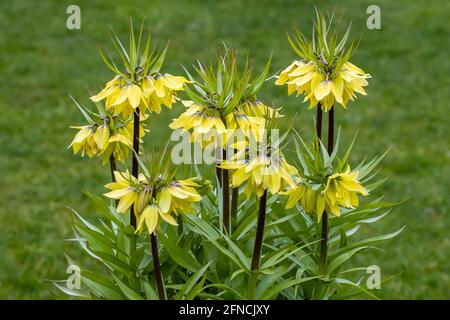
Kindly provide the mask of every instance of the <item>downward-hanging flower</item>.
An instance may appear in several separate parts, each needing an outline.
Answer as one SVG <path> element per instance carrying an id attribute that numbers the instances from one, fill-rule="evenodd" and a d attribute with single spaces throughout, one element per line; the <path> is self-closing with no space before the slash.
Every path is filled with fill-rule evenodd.
<path id="1" fill-rule="evenodd" d="M 275 83 L 277 85 L 283 85 L 287 84 L 289 96 L 295 92 L 299 95 L 304 95 L 304 101 L 309 101 L 309 108 L 315 107 L 320 103 L 324 111 L 329 111 L 336 101 L 345 109 L 349 100 L 353 101 L 356 97 L 356 93 L 366 95 L 364 87 L 368 85 L 367 79 L 372 77 L 358 67 L 348 61 L 354 46 L 352 43 L 347 50 L 345 47 L 350 28 L 348 28 L 346 33 L 342 39 L 337 39 L 337 33 L 332 30 L 326 20 L 318 13 L 317 23 L 314 28 L 314 41 L 309 41 L 298 31 L 295 44 L 289 37 L 289 41 L 293 49 L 301 59 L 293 61 L 288 67 L 281 71 Z"/>
<path id="2" fill-rule="evenodd" d="M 140 193 L 139 182 L 145 179 L 142 174 L 137 178 L 130 174 L 128 170 L 125 172 L 121 172 L 115 171 L 114 174 L 116 182 L 109 183 L 104 187 L 112 191 L 104 194 L 104 196 L 114 199 L 120 200 L 117 206 L 117 212 L 121 213 L 125 213 L 133 204 L 137 205 Z"/>
<path id="3" fill-rule="evenodd" d="M 78 133 L 75 136 L 72 142 L 69 146 L 69 148 L 72 147 L 74 154 L 81 153 L 81 155 L 87 154 L 90 158 L 96 155 L 99 151 L 99 147 L 94 139 L 96 132 L 95 126 L 91 125 L 85 126 L 72 126 L 70 128 L 79 129 Z"/>
<path id="4" fill-rule="evenodd" d="M 108 163 L 110 157 L 112 153 L 117 161 L 123 162 L 126 160 L 133 146 L 133 122 L 130 118 L 125 121 L 125 123 L 117 123 L 120 125 L 110 128 L 110 134 L 108 139 L 104 146 L 99 154 L 102 158 L 102 162 L 104 165 Z M 139 131 L 139 138 L 143 138 L 147 131 L 145 123 L 141 120 Z"/>
<path id="5" fill-rule="evenodd" d="M 238 187 L 245 183 L 244 193 L 249 197 L 253 192 L 260 198 L 265 190 L 269 190 L 272 194 L 276 194 L 284 190 L 286 186 L 295 187 L 293 176 L 297 174 L 297 169 L 289 164 L 287 162 L 281 152 L 277 154 L 262 153 L 247 159 L 243 155 L 243 149 L 229 160 L 224 160 L 219 167 L 226 169 L 233 170 L 232 179 L 232 187 Z"/>
<path id="6" fill-rule="evenodd" d="M 185 180 L 177 180 L 171 182 L 160 190 L 158 197 L 158 201 L 160 205 L 162 212 L 167 213 L 171 212 L 184 214 L 192 212 L 193 208 L 193 203 L 201 201 L 201 197 L 197 190 L 200 186 L 194 179 L 187 179 Z"/>
<path id="7" fill-rule="evenodd" d="M 182 180 L 167 180 L 160 175 L 156 180 L 141 173 L 138 178 L 133 177 L 128 171 L 124 172 L 119 172 L 115 171 L 116 182 L 110 183 L 105 186 L 110 192 L 103 194 L 107 197 L 118 200 L 117 211 L 124 214 L 133 204 L 135 209 L 134 211 L 137 217 L 137 227 L 136 232 L 142 232 L 145 226 L 149 233 L 153 233 L 162 220 L 173 225 L 178 225 L 173 215 L 184 214 L 188 214 L 194 210 L 194 203 L 201 201 L 200 189 L 204 186 L 199 183 L 197 178 L 193 178 Z"/>
<path id="8" fill-rule="evenodd" d="M 217 135 L 225 134 L 226 128 L 224 123 L 222 120 L 218 109 L 212 106 L 200 106 L 191 101 L 182 101 L 186 108 L 188 109 L 177 118 L 173 120 L 169 127 L 174 130 L 181 129 L 184 131 L 191 131 L 191 138 L 192 142 L 198 142 L 205 146 L 217 141 Z"/>
<path id="9" fill-rule="evenodd" d="M 236 107 L 233 112 L 228 115 L 226 119 L 227 124 L 227 128 L 236 131 L 238 130 L 243 133 L 243 143 L 237 145 L 236 149 L 240 149 L 248 144 L 248 139 L 254 139 L 260 142 L 267 127 L 266 120 L 279 118 L 283 115 L 279 114 L 279 109 L 272 108 L 259 101 L 247 101 Z"/>
<path id="10" fill-rule="evenodd" d="M 351 172 L 349 165 L 345 171 L 345 172 L 332 174 L 328 179 L 324 192 L 324 199 L 327 208 L 333 215 L 340 216 L 340 211 L 339 207 L 353 208 L 359 205 L 359 201 L 358 194 L 365 196 L 369 194 L 365 188 L 361 184 L 358 180 L 358 172 L 355 171 Z"/>
<path id="11" fill-rule="evenodd" d="M 80 153 L 83 157 L 86 153 L 90 157 L 98 156 L 102 158 L 102 162 L 104 165 L 108 163 L 111 155 L 117 160 L 122 162 L 126 160 L 132 147 L 133 131 L 133 124 L 132 117 L 125 118 L 111 114 L 100 104 L 96 104 L 99 113 L 92 112 L 77 104 L 89 124 L 85 126 L 74 126 L 70 128 L 80 129 L 69 146 L 73 149 L 74 154 Z M 140 122 L 140 139 L 144 136 L 147 130 L 143 121 Z M 144 120 L 143 116 L 140 120 Z"/>
<path id="12" fill-rule="evenodd" d="M 288 84 L 288 95 L 295 92 L 299 95 L 305 95 L 304 101 L 310 101 L 310 108 L 315 107 L 320 101 L 324 111 L 328 111 L 333 105 L 335 101 L 345 108 L 349 100 L 353 101 L 356 97 L 356 93 L 366 95 L 364 87 L 368 85 L 367 79 L 371 77 L 370 75 L 365 73 L 359 68 L 349 62 L 345 62 L 342 66 L 340 70 L 334 70 L 334 76 L 322 72 L 320 68 L 316 66 L 314 62 L 309 62 L 295 61 L 290 66 L 281 72 L 275 84 L 280 85 Z"/>
<path id="13" fill-rule="evenodd" d="M 265 126 L 266 116 L 273 117 L 280 117 L 278 110 L 265 105 L 261 102 L 247 102 L 238 106 L 223 119 L 220 114 L 220 112 L 215 106 L 200 106 L 191 101 L 181 101 L 188 109 L 177 118 L 173 120 L 169 127 L 174 130 L 179 129 L 191 132 L 191 138 L 192 142 L 199 142 L 204 147 L 217 142 L 220 146 L 224 146 L 234 138 L 233 134 L 241 133 L 233 146 L 240 149 L 248 143 L 248 138 L 251 134 L 255 139 L 259 141 Z"/>
<path id="14" fill-rule="evenodd" d="M 318 187 L 312 187 L 311 185 L 302 182 L 293 188 L 287 191 L 288 199 L 286 207 L 289 208 L 293 207 L 296 203 L 300 203 L 305 212 L 316 215 L 319 222 L 325 210 L 336 216 L 340 217 L 340 208 L 353 208 L 359 205 L 359 194 L 367 196 L 368 192 L 359 181 L 357 171 L 350 171 L 349 165 L 344 172 L 335 173 L 327 177 L 325 182 Z"/>
<path id="15" fill-rule="evenodd" d="M 104 89 L 99 93 L 91 97 L 92 101 L 97 102 L 106 99 L 105 105 L 107 109 L 111 110 L 115 115 L 120 114 L 127 116 L 133 113 L 138 106 L 143 114 L 147 110 L 157 113 L 161 113 L 161 105 L 171 108 L 172 104 L 177 100 L 176 96 L 177 92 L 183 90 L 184 85 L 188 80 L 180 76 L 173 76 L 169 74 L 157 75 L 147 75 L 138 78 L 137 84 L 130 82 L 130 80 L 119 75 L 107 83 Z"/>

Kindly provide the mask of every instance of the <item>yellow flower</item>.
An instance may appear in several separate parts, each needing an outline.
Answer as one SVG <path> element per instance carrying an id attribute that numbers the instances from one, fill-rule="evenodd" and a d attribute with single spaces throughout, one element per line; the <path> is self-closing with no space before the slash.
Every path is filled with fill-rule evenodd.
<path id="1" fill-rule="evenodd" d="M 103 150 L 107 145 L 109 141 L 110 135 L 110 130 L 109 128 L 105 123 L 97 128 L 96 132 L 94 135 L 94 139 L 99 149 L 99 150 Z"/>
<path id="2" fill-rule="evenodd" d="M 177 225 L 176 220 L 169 214 L 163 212 L 158 204 L 148 204 L 139 216 L 138 221 L 136 232 L 141 233 L 144 229 L 144 222 L 149 233 L 152 234 L 159 225 L 159 219 L 162 218 L 166 222 L 173 225 Z"/>
<path id="3" fill-rule="evenodd" d="M 105 189 L 106 188 L 112 191 L 104 194 L 106 197 L 119 200 L 117 207 L 117 212 L 122 213 L 126 212 L 134 203 L 137 207 L 137 202 L 139 198 L 138 179 L 131 175 L 128 170 L 125 172 L 121 172 L 115 171 L 114 174 L 116 181 L 105 185 Z M 142 174 L 139 178 L 139 181 L 143 179 Z"/>
<path id="4" fill-rule="evenodd" d="M 198 193 L 196 188 L 201 187 L 192 179 L 187 179 L 185 180 L 176 180 L 169 183 L 163 187 L 158 191 L 156 197 L 153 193 L 153 201 L 148 197 L 150 189 L 147 189 L 147 193 L 143 196 L 145 189 L 142 192 L 138 201 L 138 208 L 142 206 L 147 200 L 148 205 L 146 205 L 144 210 L 139 214 L 138 225 L 136 232 L 141 233 L 144 229 L 144 221 L 147 228 L 148 232 L 152 234 L 159 225 L 159 218 L 168 223 L 176 226 L 177 222 L 171 213 L 180 214 L 186 214 L 192 212 L 193 208 L 192 204 L 201 200 L 202 198 Z"/>
<path id="5" fill-rule="evenodd" d="M 182 76 L 173 76 L 169 74 L 165 74 L 155 78 L 149 75 L 140 79 L 136 83 L 124 78 L 121 76 L 117 76 L 107 83 L 104 89 L 99 93 L 91 97 L 92 101 L 97 102 L 106 99 L 105 105 L 108 110 L 112 110 L 115 115 L 121 114 L 128 116 L 133 113 L 136 108 L 139 107 L 142 115 L 148 109 L 159 114 L 162 104 L 170 108 L 176 100 L 176 92 L 182 90 L 185 83 L 190 82 Z"/>
<path id="6" fill-rule="evenodd" d="M 107 142 L 101 150 L 99 154 L 102 158 L 103 164 L 107 164 L 111 155 L 114 154 L 115 159 L 118 161 L 124 162 L 127 158 L 132 147 L 133 135 L 133 121 L 128 121 L 125 126 L 115 128 L 111 131 Z M 142 138 L 148 130 L 145 128 L 145 124 L 141 121 L 140 128 L 139 137 Z"/>
<path id="7" fill-rule="evenodd" d="M 251 114 L 244 111 L 244 105 L 241 105 L 233 110 L 233 112 L 229 113 L 226 118 L 227 128 L 231 130 L 237 134 L 234 139 L 238 140 L 233 144 L 234 148 L 239 149 L 244 148 L 247 144 L 247 137 L 253 136 L 257 140 L 255 141 L 260 141 L 262 134 L 261 134 L 265 124 L 265 120 L 262 118 L 250 115 Z M 230 139 L 233 137 L 229 137 Z"/>
<path id="8" fill-rule="evenodd" d="M 196 190 L 199 186 L 196 182 L 191 179 L 185 180 L 177 180 L 171 182 L 159 192 L 158 197 L 158 202 L 162 212 L 168 214 L 172 212 L 184 214 L 192 212 L 193 209 L 192 204 L 201 200 L 201 197 Z"/>
<path id="9" fill-rule="evenodd" d="M 276 82 L 275 80 L 275 85 L 283 85 L 287 83 L 290 79 L 289 75 L 294 69 L 295 68 L 304 65 L 304 63 L 300 61 L 294 60 L 288 67 L 281 71 L 280 75 L 278 76 Z M 290 95 L 294 92 L 296 91 L 296 86 L 293 84 L 288 84 L 288 94 Z"/>
<path id="10" fill-rule="evenodd" d="M 177 100 L 176 96 L 177 92 L 183 90 L 185 84 L 190 82 L 185 78 L 181 76 L 174 76 L 169 74 L 161 75 L 155 79 L 148 76 L 146 77 L 141 86 L 148 101 L 148 106 L 151 111 L 157 113 L 161 113 L 161 105 L 171 108 L 172 104 Z"/>
<path id="11" fill-rule="evenodd" d="M 368 85 L 367 79 L 372 77 L 362 70 L 349 62 L 343 63 L 339 70 L 328 70 L 326 73 L 313 62 L 294 61 L 290 66 L 281 72 L 274 84 L 279 85 L 288 84 L 288 93 L 289 95 L 295 92 L 299 95 L 305 95 L 304 101 L 310 101 L 310 108 L 316 107 L 319 102 L 320 102 L 324 111 L 329 111 L 335 102 L 345 108 L 349 100 L 353 101 L 356 97 L 356 92 L 365 95 L 364 87 Z"/>
<path id="12" fill-rule="evenodd" d="M 288 164 L 282 155 L 276 156 L 269 156 L 261 154 L 256 156 L 252 159 L 248 160 L 242 159 L 242 153 L 238 153 L 229 160 L 221 163 L 220 167 L 224 169 L 234 170 L 232 177 L 232 187 L 238 187 L 246 181 L 246 186 L 243 192 L 249 197 L 254 191 L 258 197 L 262 196 L 265 190 L 269 190 L 272 194 L 276 194 L 283 190 L 288 185 L 295 188 L 295 184 L 292 176 L 297 174 L 297 169 L 294 167 Z"/>
<path id="13" fill-rule="evenodd" d="M 347 167 L 346 171 L 342 173 L 337 173 L 332 175 L 328 178 L 326 186 L 323 192 L 324 194 L 327 210 L 329 209 L 332 214 L 339 216 L 340 212 L 339 206 L 347 208 L 352 208 L 359 205 L 359 201 L 358 194 L 365 196 L 369 195 L 367 191 L 358 180 L 358 172 L 356 171 L 351 172 L 349 167 Z"/>
<path id="14" fill-rule="evenodd" d="M 130 82 L 120 76 L 117 76 L 110 81 L 109 81 L 101 92 L 91 97 L 91 101 L 97 102 L 106 98 L 106 102 L 105 105 L 107 110 L 113 111 L 113 114 L 122 114 L 126 116 L 132 114 L 137 107 L 146 108 L 147 102 L 139 85 Z"/>
<path id="15" fill-rule="evenodd" d="M 73 126 L 70 128 L 80 129 L 78 133 L 75 136 L 72 142 L 69 146 L 69 149 L 71 146 L 75 154 L 81 152 L 81 155 L 87 154 L 89 158 L 96 155 L 99 151 L 99 147 L 96 141 L 97 140 L 103 144 L 103 138 L 100 139 L 100 135 L 95 138 L 96 134 L 96 130 L 94 126 L 90 125 L 88 126 Z"/>
<path id="16" fill-rule="evenodd" d="M 148 232 L 151 233 L 155 231 L 159 224 L 159 218 L 172 225 L 177 225 L 176 219 L 172 215 L 172 213 L 179 214 L 186 214 L 192 212 L 193 208 L 193 203 L 201 201 L 201 197 L 197 190 L 200 185 L 195 182 L 194 179 L 187 179 L 185 180 L 178 180 L 172 181 L 158 190 L 156 195 L 151 192 L 151 188 L 148 187 L 143 189 L 139 197 L 137 208 L 145 207 L 141 213 L 139 209 L 138 226 L 136 232 L 141 233 L 145 222 Z M 150 200 L 150 192 L 153 198 Z"/>
<path id="17" fill-rule="evenodd" d="M 192 130 L 191 137 L 192 141 L 201 143 L 203 146 L 208 145 L 216 141 L 218 134 L 222 134 L 226 132 L 226 127 L 220 116 L 219 111 L 214 107 L 206 107 L 200 106 L 191 101 L 181 101 L 188 109 L 177 118 L 173 120 L 169 127 L 174 130 L 179 129 L 183 129 L 183 131 L 188 131 Z"/>
<path id="18" fill-rule="evenodd" d="M 128 172 L 121 172 L 115 171 L 114 175 L 117 180 L 104 186 L 111 191 L 103 195 L 107 197 L 120 200 L 117 206 L 117 212 L 121 213 L 125 212 L 134 204 L 134 212 L 137 218 L 138 224 L 136 231 L 138 233 L 143 232 L 144 222 L 150 234 L 154 232 L 161 220 L 173 225 L 178 225 L 172 214 L 186 214 L 192 212 L 194 203 L 202 200 L 198 190 L 201 186 L 197 183 L 195 178 L 180 180 L 176 180 L 168 182 L 160 179 L 153 180 L 141 174 L 136 178 Z"/>
<path id="19" fill-rule="evenodd" d="M 317 218 L 319 222 L 325 210 L 336 216 L 340 216 L 340 207 L 349 208 L 353 208 L 359 205 L 359 201 L 358 194 L 365 196 L 369 195 L 367 191 L 358 180 L 358 171 L 350 171 L 350 167 L 347 167 L 346 171 L 341 173 L 336 173 L 328 177 L 325 186 L 324 190 L 313 189 L 302 183 L 287 191 L 288 199 L 286 208 L 290 208 L 299 202 L 304 210 L 310 214 L 315 213 Z"/>
<path id="20" fill-rule="evenodd" d="M 320 190 L 314 190 L 305 184 L 300 182 L 295 188 L 291 188 L 284 194 L 288 196 L 286 207 L 288 209 L 294 207 L 298 202 L 307 214 L 311 214 L 315 213 L 319 221 L 320 221 L 323 211 L 324 199 L 323 194 L 321 194 Z"/>
<path id="21" fill-rule="evenodd" d="M 258 101 L 250 102 L 252 101 L 247 101 L 247 102 L 243 104 L 239 107 L 242 113 L 243 113 L 249 116 L 253 116 L 264 119 L 279 118 L 283 116 L 279 113 L 280 109 L 276 109 L 268 106 L 261 102 L 262 101 Z"/>
<path id="22" fill-rule="evenodd" d="M 217 143 L 221 146 L 225 146 L 228 142 L 233 143 L 233 147 L 239 149 L 245 147 L 248 143 L 247 139 L 251 134 L 259 141 L 265 128 L 265 122 L 266 118 L 277 117 L 281 117 L 280 113 L 276 109 L 269 107 L 258 101 L 254 102 L 246 102 L 237 107 L 225 117 L 225 122 L 222 118 L 218 109 L 213 106 L 200 106 L 191 101 L 181 101 L 188 109 L 177 118 L 173 120 L 169 127 L 174 130 L 179 129 L 186 131 L 191 131 L 191 141 L 201 143 L 203 147 L 209 146 L 210 144 Z M 242 135 L 237 134 L 239 129 Z"/>

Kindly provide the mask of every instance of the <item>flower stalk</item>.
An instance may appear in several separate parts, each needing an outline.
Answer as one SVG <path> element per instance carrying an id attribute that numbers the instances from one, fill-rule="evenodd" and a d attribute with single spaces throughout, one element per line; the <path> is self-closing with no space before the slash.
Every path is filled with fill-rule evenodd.
<path id="1" fill-rule="evenodd" d="M 153 264 L 154 272 L 156 280 L 156 285 L 158 293 L 159 299 L 162 300 L 166 300 L 164 285 L 160 268 L 159 256 L 158 251 L 157 237 L 154 231 L 151 235 L 151 247 Z"/>
<path id="2" fill-rule="evenodd" d="M 222 169 L 222 183 L 223 211 L 223 226 L 224 232 L 230 235 L 231 228 L 230 221 L 230 196 L 229 175 L 229 171 L 226 169 Z M 223 149 L 223 160 L 227 160 L 227 154 L 225 149 Z"/>
<path id="3" fill-rule="evenodd" d="M 239 187 L 233 187 L 232 189 L 232 193 L 231 198 L 232 196 L 231 203 L 231 217 L 233 220 L 234 222 L 237 218 L 238 204 L 239 196 Z"/>
<path id="4" fill-rule="evenodd" d="M 110 169 L 111 177 L 112 182 L 116 182 L 115 176 L 114 173 L 117 169 L 116 165 L 116 161 L 113 153 L 111 153 L 109 160 L 110 165 Z"/>
<path id="5" fill-rule="evenodd" d="M 316 133 L 318 140 L 321 140 L 322 128 L 322 116 L 323 112 L 322 111 L 321 103 L 319 103 L 318 107 L 317 105 L 316 122 Z"/>
<path id="6" fill-rule="evenodd" d="M 263 240 L 265 223 L 266 213 L 267 194 L 267 190 L 265 190 L 259 201 L 259 211 L 258 216 L 257 227 L 253 252 L 251 264 L 251 270 L 256 272 L 259 268 Z"/>
<path id="7" fill-rule="evenodd" d="M 257 281 L 257 277 L 260 264 L 260 260 L 261 256 L 264 233 L 266 213 L 267 193 L 266 189 L 263 194 L 259 199 L 259 209 L 256 234 L 252 257 L 251 266 L 251 273 L 249 277 L 248 288 L 247 294 L 249 299 L 254 299 Z"/>
<path id="8" fill-rule="evenodd" d="M 321 234 L 320 254 L 319 261 L 319 273 L 324 274 L 326 269 L 328 250 L 328 214 L 325 210 L 322 215 Z M 334 107 L 332 106 L 328 114 L 328 130 L 327 151 L 329 155 L 333 152 L 334 144 Z"/>
<path id="9" fill-rule="evenodd" d="M 132 175 L 136 178 L 138 178 L 139 170 L 138 164 L 139 144 L 140 136 L 139 138 L 140 124 L 140 111 L 137 107 L 134 113 L 133 124 L 133 144 L 132 167 Z M 132 225 L 135 229 L 136 227 L 136 217 L 134 205 L 131 207 L 130 216 L 130 225 Z"/>

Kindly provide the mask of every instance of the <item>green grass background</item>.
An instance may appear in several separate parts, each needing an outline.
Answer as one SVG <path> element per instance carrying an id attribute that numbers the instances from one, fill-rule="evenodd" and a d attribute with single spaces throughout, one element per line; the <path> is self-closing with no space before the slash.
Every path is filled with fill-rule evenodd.
<path id="1" fill-rule="evenodd" d="M 129 16 L 138 22 L 145 16 L 154 38 L 161 46 L 169 38 L 171 42 L 164 70 L 176 74 L 181 73 L 181 64 L 189 66 L 198 58 L 210 57 L 223 40 L 237 48 L 248 49 L 256 65 L 261 66 L 273 50 L 273 73 L 295 59 L 284 34 L 295 26 L 309 33 L 314 12 L 312 1 L 114 1 L 1 1 L 0 13 L 0 298 L 51 298 L 52 285 L 45 279 L 64 279 L 67 266 L 63 254 L 64 249 L 76 256 L 80 253 L 62 240 L 71 236 L 67 205 L 85 213 L 90 206 L 80 191 L 83 187 L 101 193 L 109 171 L 97 161 L 75 157 L 66 148 L 75 133 L 68 126 L 83 123 L 82 117 L 67 96 L 71 94 L 87 103 L 86 87 L 97 89 L 112 76 L 97 55 L 96 46 L 108 43 L 107 32 L 110 25 L 123 37 L 127 37 Z M 336 8 L 345 10 L 345 19 L 353 21 L 353 38 L 362 37 L 362 41 L 353 59 L 354 63 L 373 75 L 366 97 L 361 97 L 346 110 L 338 109 L 336 116 L 347 142 L 359 128 L 359 135 L 353 155 L 354 162 L 393 147 L 382 166 L 381 175 L 390 177 L 382 191 L 388 200 L 409 199 L 405 204 L 395 209 L 390 216 L 364 230 L 365 235 L 390 232 L 406 224 L 406 230 L 397 238 L 381 245 L 385 251 L 362 255 L 357 262 L 367 264 L 375 263 L 381 266 L 384 277 L 400 273 L 395 279 L 383 286 L 379 296 L 388 299 L 450 299 L 450 241 L 448 235 L 450 225 L 448 192 L 449 186 L 448 92 L 450 71 L 448 59 L 449 2 L 445 0 L 415 1 L 340 1 Z M 262 96 L 265 100 L 284 107 L 289 116 L 297 113 L 295 127 L 311 132 L 314 112 L 307 110 L 299 98 L 286 96 L 286 88 L 267 83 Z M 169 133 L 168 122 L 183 109 L 179 104 L 171 111 L 152 117 L 146 146 L 159 146 Z M 66 7 L 74 2 L 81 7 L 82 30 L 66 30 Z M 366 7 L 371 4 L 379 4 L 382 15 L 382 30 L 367 30 L 366 25 Z M 332 1 L 317 1 L 323 11 L 332 10 L 336 4 Z"/>

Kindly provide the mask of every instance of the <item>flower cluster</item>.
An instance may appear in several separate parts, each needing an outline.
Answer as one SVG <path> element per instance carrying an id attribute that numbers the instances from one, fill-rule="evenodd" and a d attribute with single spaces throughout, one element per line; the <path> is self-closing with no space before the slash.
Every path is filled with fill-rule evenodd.
<path id="1" fill-rule="evenodd" d="M 296 60 L 279 74 L 275 83 L 277 85 L 288 84 L 288 94 L 290 95 L 295 92 L 299 95 L 305 95 L 304 101 L 310 101 L 310 108 L 316 107 L 319 101 L 324 111 L 328 111 L 333 105 L 335 101 L 345 108 L 349 100 L 353 101 L 356 97 L 355 92 L 366 95 L 364 87 L 368 85 L 367 79 L 372 77 L 350 62 L 344 62 L 340 68 L 335 67 L 330 71 L 326 71 L 313 61 L 304 62 Z"/>
<path id="2" fill-rule="evenodd" d="M 221 116 L 219 109 L 213 106 L 201 106 L 191 101 L 182 101 L 187 110 L 177 118 L 173 120 L 169 127 L 174 130 L 179 129 L 190 132 L 191 141 L 200 143 L 204 147 L 217 143 L 224 148 L 230 142 L 235 142 L 234 147 L 243 147 L 248 144 L 249 137 L 252 136 L 258 141 L 262 138 L 262 133 L 267 125 L 265 125 L 267 117 L 282 117 L 277 110 L 265 105 L 261 102 L 245 102 L 238 106 L 225 117 Z"/>
<path id="3" fill-rule="evenodd" d="M 288 199 L 286 207 L 289 208 L 293 207 L 295 204 L 300 203 L 305 212 L 316 215 L 319 222 L 320 221 L 324 211 L 329 212 L 336 216 L 340 216 L 340 207 L 349 208 L 353 208 L 359 205 L 358 193 L 366 197 L 369 193 L 362 185 L 358 179 L 358 171 L 351 171 L 348 165 L 344 172 L 338 172 L 326 177 L 326 181 L 318 185 L 316 184 L 313 186 L 308 183 L 301 182 L 295 187 L 287 191 Z"/>
<path id="4" fill-rule="evenodd" d="M 184 131 L 191 131 L 191 141 L 201 143 L 204 147 L 216 141 L 218 135 L 223 135 L 226 131 L 226 126 L 222 120 L 218 109 L 212 106 L 200 106 L 191 101 L 182 101 L 187 110 L 181 114 L 178 118 L 174 119 L 169 126 L 172 130 L 181 129 Z"/>
<path id="5" fill-rule="evenodd" d="M 364 87 L 368 85 L 367 79 L 372 77 L 349 61 L 356 43 L 347 44 L 350 28 L 350 24 L 341 38 L 337 28 L 332 27 L 333 15 L 328 20 L 317 10 L 317 18 L 314 25 L 313 34 L 313 39 L 308 39 L 305 35 L 298 31 L 294 40 L 287 36 L 291 46 L 300 59 L 294 61 L 278 75 L 275 85 L 287 84 L 289 96 L 295 92 L 304 96 L 304 102 L 309 101 L 310 108 L 320 105 L 323 111 L 329 111 L 333 106 L 335 102 L 346 108 L 348 101 L 356 99 L 356 93 L 366 94 Z"/>
<path id="6" fill-rule="evenodd" d="M 243 192 L 249 197 L 252 193 L 256 193 L 258 197 L 262 196 L 265 190 L 269 190 L 272 194 L 276 194 L 282 191 L 288 186 L 294 189 L 295 185 L 293 176 L 297 175 L 297 169 L 289 164 L 287 162 L 281 152 L 258 152 L 258 154 L 253 156 L 248 156 L 246 149 L 242 149 L 229 160 L 225 160 L 220 164 L 220 168 L 233 170 L 232 179 L 232 187 L 238 187 L 247 182 Z"/>
<path id="7" fill-rule="evenodd" d="M 244 146 L 251 134 L 258 140 L 261 131 L 265 129 L 266 119 L 280 116 L 277 110 L 266 105 L 257 99 L 256 95 L 266 78 L 269 69 L 270 59 L 263 72 L 259 76 L 252 78 L 248 61 L 241 67 L 238 63 L 237 53 L 227 49 L 224 55 L 217 58 L 217 65 L 203 65 L 200 61 L 196 70 L 198 74 L 198 80 L 189 75 L 190 79 L 194 84 L 192 89 L 186 91 L 192 101 L 183 101 L 187 110 L 169 124 L 171 129 L 180 129 L 190 132 L 192 142 L 198 142 L 204 147 L 215 144 L 225 149 L 230 142 L 234 142 L 235 136 L 239 137 L 236 146 Z"/>
<path id="8" fill-rule="evenodd" d="M 136 232 L 142 232 L 145 225 L 149 233 L 153 233 L 161 221 L 174 225 L 178 224 L 172 214 L 186 214 L 192 212 L 194 208 L 193 204 L 202 200 L 198 190 L 202 187 L 196 178 L 181 180 L 165 180 L 160 177 L 156 179 L 140 174 L 137 178 L 131 175 L 128 171 L 124 172 L 114 171 L 115 181 L 104 186 L 111 191 L 104 194 L 107 197 L 118 200 L 117 211 L 124 214 L 133 204 L 138 223 Z"/>
<path id="9" fill-rule="evenodd" d="M 87 157 L 100 156 L 104 165 L 108 162 L 111 155 L 114 155 L 115 159 L 122 162 L 126 159 L 132 146 L 133 132 L 133 123 L 130 118 L 126 120 L 116 117 L 111 116 L 102 118 L 98 117 L 98 123 L 95 123 L 83 126 L 73 126 L 70 128 L 78 129 L 78 131 L 69 147 L 72 147 L 74 154 L 89 155 Z M 140 139 L 144 136 L 147 130 L 144 123 L 140 122 Z"/>
<path id="10" fill-rule="evenodd" d="M 143 115 L 148 110 L 156 113 L 160 113 L 162 104 L 170 109 L 172 105 L 176 100 L 176 92 L 183 90 L 184 84 L 189 81 L 183 77 L 167 74 L 143 75 L 138 72 L 135 77 L 137 80 L 133 81 L 120 75 L 115 76 L 112 80 L 108 82 L 103 90 L 96 95 L 90 97 L 92 101 L 97 102 L 106 99 L 105 106 L 109 110 L 115 115 L 130 116 L 138 107 Z"/>
<path id="11" fill-rule="evenodd" d="M 114 40 L 124 65 L 123 69 L 118 69 L 115 61 L 107 61 L 102 52 L 101 56 L 107 66 L 116 74 L 113 79 L 106 83 L 104 89 L 90 98 L 97 106 L 98 114 L 84 108 L 77 103 L 80 110 L 88 122 L 88 125 L 79 127 L 71 127 L 79 130 L 70 146 L 75 153 L 87 154 L 90 158 L 97 155 L 102 157 L 104 165 L 108 162 L 112 154 L 115 160 L 124 162 L 133 147 L 133 136 L 136 134 L 140 140 L 146 132 L 145 120 L 149 118 L 149 112 L 159 113 L 163 105 L 169 108 L 177 101 L 178 92 L 184 90 L 185 84 L 190 81 L 183 77 L 160 72 L 167 48 L 161 53 L 150 52 L 150 36 L 145 44 L 141 42 L 141 33 L 137 42 L 131 27 L 130 48 L 129 52 L 125 51 L 124 46 L 116 36 Z M 134 133 L 134 121 L 139 122 L 139 132 Z M 134 151 L 139 154 L 139 149 Z M 135 111 L 139 109 L 139 114 Z"/>

